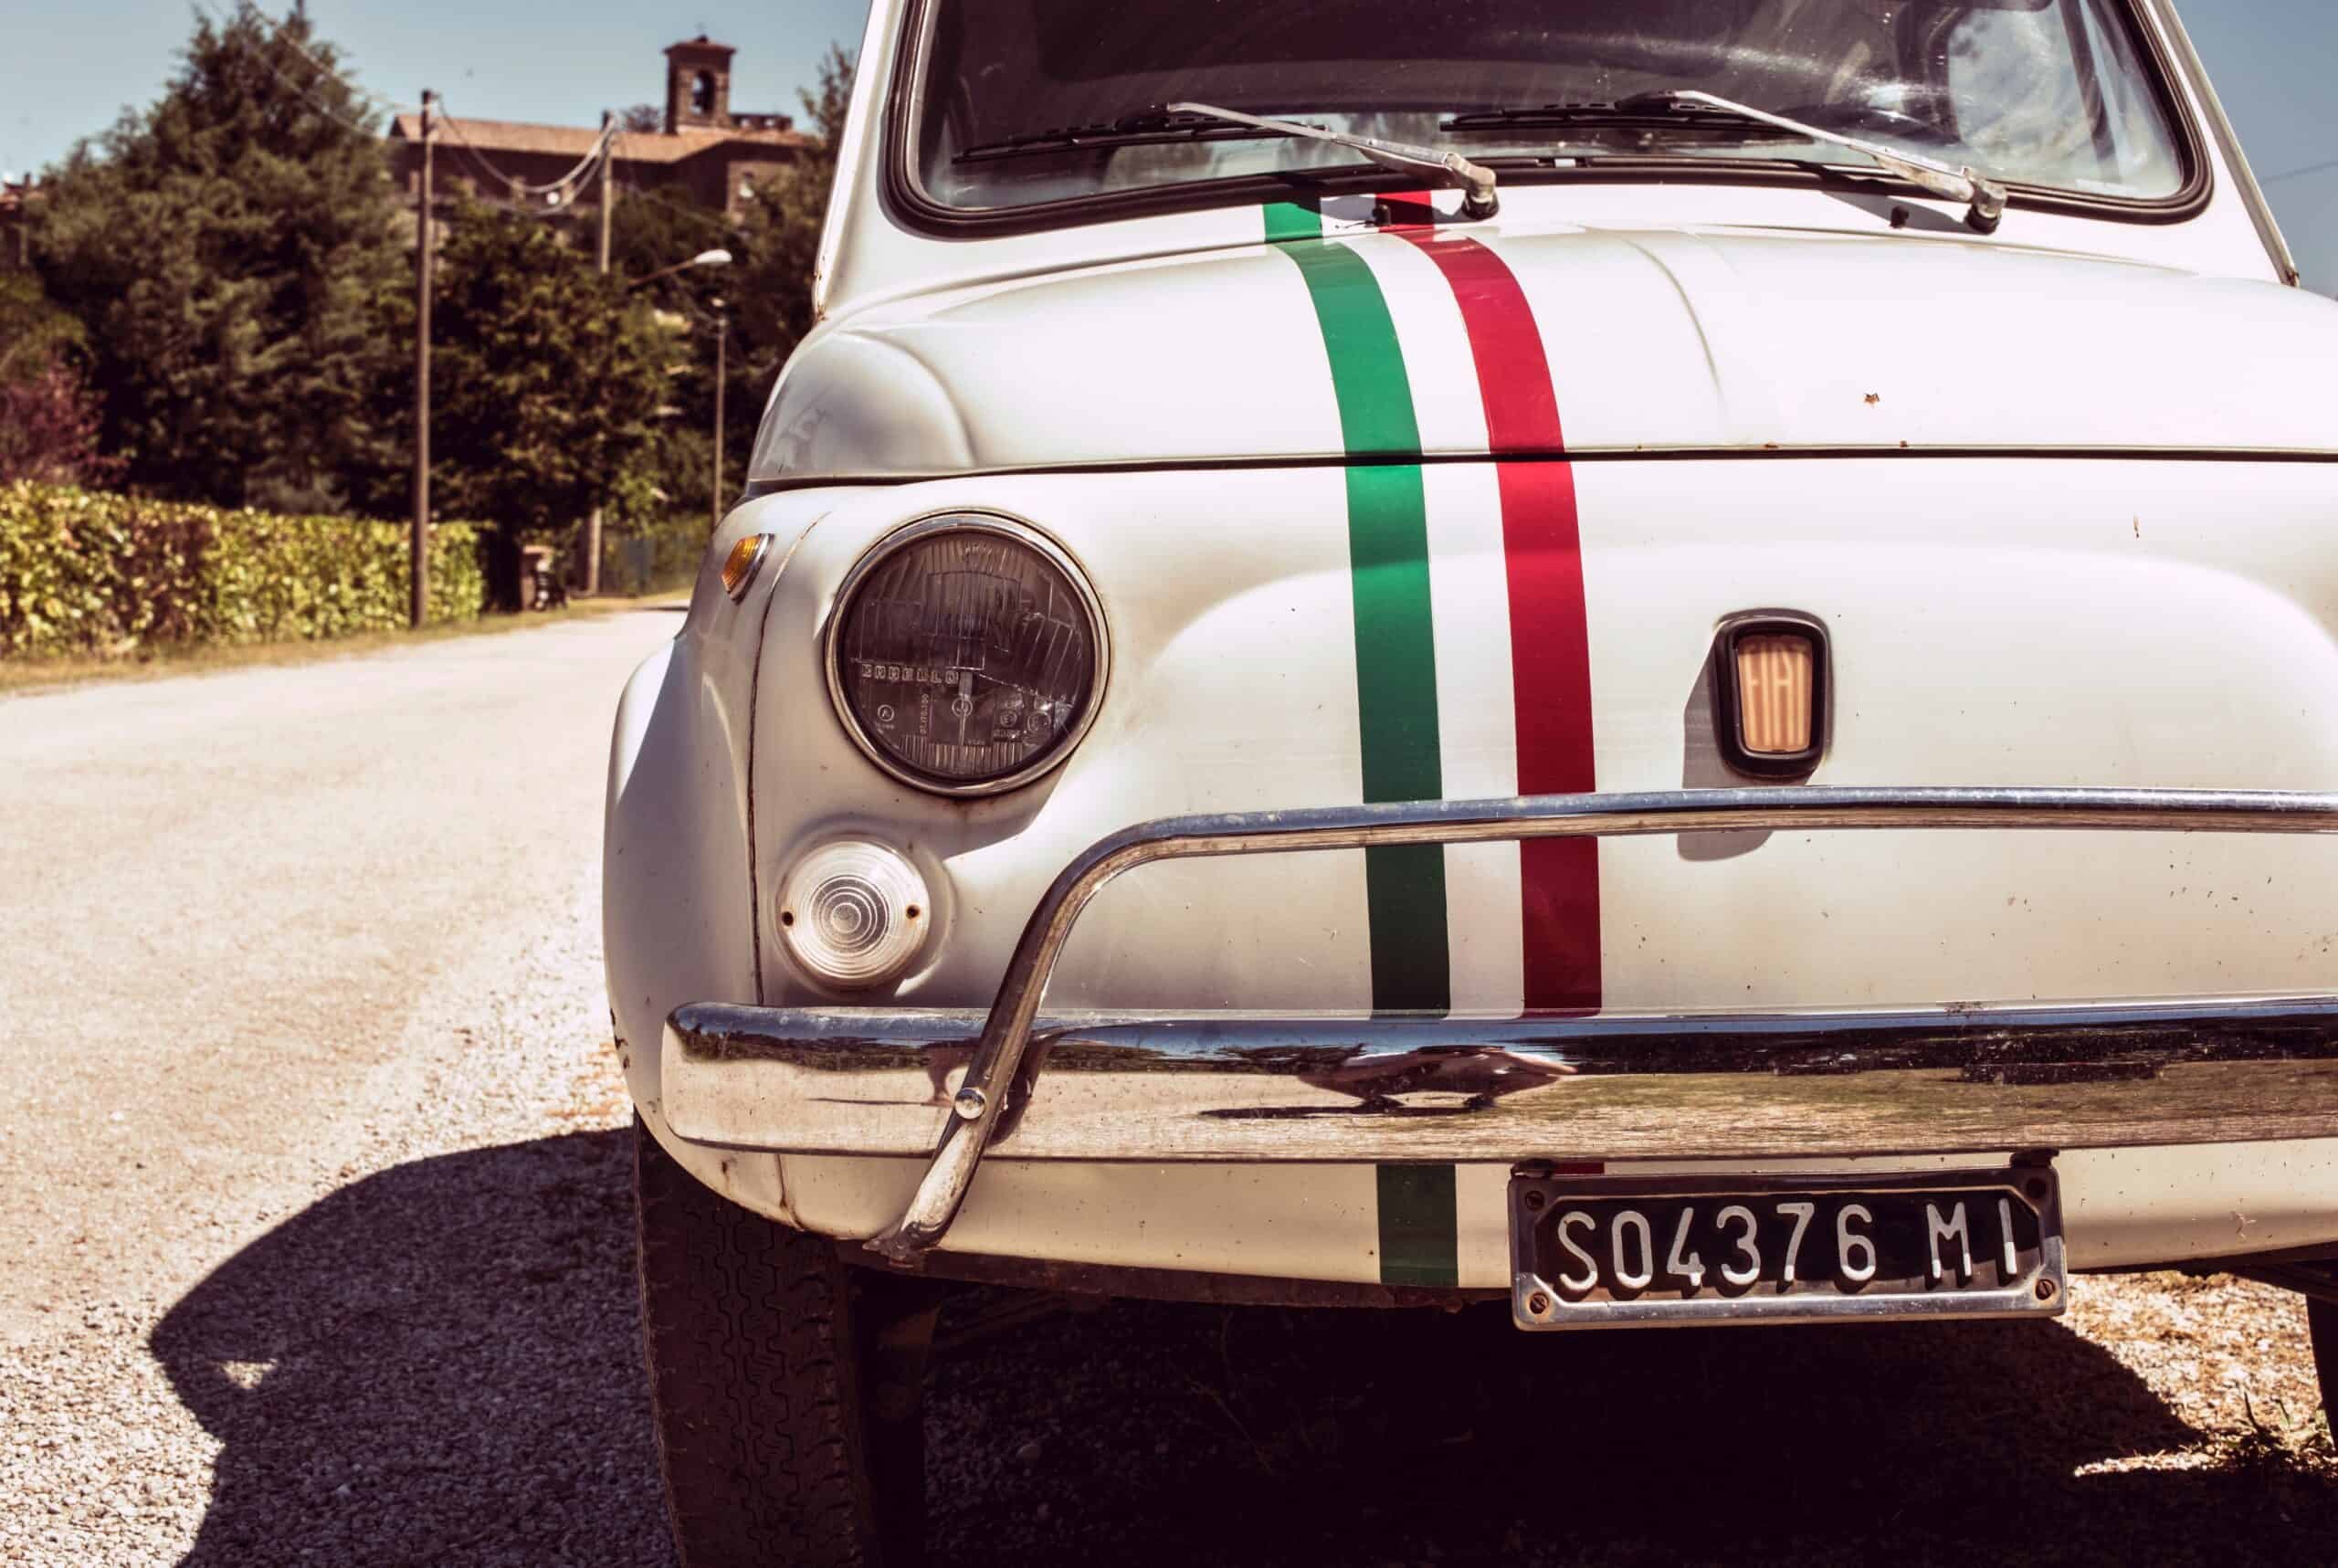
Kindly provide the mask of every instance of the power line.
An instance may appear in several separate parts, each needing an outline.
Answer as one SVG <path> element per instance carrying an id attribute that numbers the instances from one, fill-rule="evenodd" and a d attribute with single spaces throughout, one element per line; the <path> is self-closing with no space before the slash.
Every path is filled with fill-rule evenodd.
<path id="1" fill-rule="evenodd" d="M 511 174 L 465 133 L 460 119 L 448 111 L 443 96 L 436 102 L 435 128 L 444 130 L 460 153 L 507 199 L 497 204 L 499 209 L 544 222 L 556 221 L 572 205 L 582 184 L 597 172 L 603 163 L 633 162 L 620 121 L 612 120 L 576 164 L 553 181 L 530 182 Z M 291 49 L 322 79 L 353 98 L 395 117 L 416 110 L 356 84 L 291 35 L 289 22 L 269 17 L 255 5 L 239 7 L 271 24 L 271 41 Z M 279 67 L 263 46 L 247 45 L 244 52 L 316 111 L 370 139 L 383 133 L 319 94 L 316 82 L 303 83 Z M 636 175 L 619 174 L 618 181 L 630 199 L 644 200 L 731 235 L 752 238 L 752 231 L 726 216 L 693 204 L 679 203 L 643 186 Z M 213 0 L 196 0 L 199 6 L 227 36 L 237 18 Z M 544 211 L 523 198 L 532 195 L 555 196 L 552 211 Z"/>
<path id="2" fill-rule="evenodd" d="M 712 227 L 743 238 L 753 238 L 753 231 L 723 215 L 694 204 L 679 203 L 641 184 L 637 174 L 621 174 L 620 181 L 629 200 L 644 200 Z M 626 162 L 637 162 L 626 149 L 628 144 L 625 133 L 619 132 L 613 155 Z"/>
<path id="3" fill-rule="evenodd" d="M 447 110 L 443 98 L 438 101 L 439 123 L 486 177 L 505 188 L 516 209 L 536 217 L 545 216 L 518 199 L 532 195 L 554 195 L 560 199 L 553 205 L 563 209 L 573 201 L 576 190 L 609 153 L 613 132 L 605 129 L 576 165 L 553 181 L 538 183 L 517 178 L 500 167 L 464 133 L 460 121 Z M 323 78 L 354 99 L 378 107 L 395 118 L 413 108 L 356 85 L 291 34 L 289 22 L 268 18 L 253 5 L 249 12 L 272 22 L 272 41 L 290 48 Z M 285 85 L 293 89 L 313 108 L 348 128 L 371 137 L 379 136 L 380 131 L 355 119 L 283 71 L 259 47 L 247 47 L 246 52 Z M 233 26 L 233 18 L 215 5 L 207 5 L 205 12 L 224 28 Z"/>
<path id="4" fill-rule="evenodd" d="M 350 129 L 375 138 L 381 131 L 353 117 L 343 108 L 319 97 L 312 83 L 303 84 L 280 68 L 263 47 L 246 44 L 232 32 L 244 11 L 270 26 L 269 44 L 280 44 L 295 52 L 320 75 L 353 98 L 394 116 L 414 110 L 416 106 L 398 102 L 358 86 L 314 53 L 305 48 L 290 30 L 289 21 L 279 21 L 247 4 L 233 15 L 216 5 L 198 0 L 199 11 L 221 29 L 221 41 L 244 44 L 244 52 L 321 113 Z"/>
<path id="5" fill-rule="evenodd" d="M 2338 169 L 2338 158 L 2321 162 L 2261 178 L 2259 183 L 2262 184 L 2269 184 Z"/>
<path id="6" fill-rule="evenodd" d="M 492 177 L 500 180 L 516 194 L 542 195 L 563 194 L 590 175 L 601 159 L 607 154 L 614 140 L 614 130 L 603 130 L 578 164 L 552 182 L 531 183 L 512 176 L 493 163 L 462 132 L 460 119 L 448 113 L 443 122 L 449 132 Z"/>
<path id="7" fill-rule="evenodd" d="M 258 64 L 279 82 L 290 89 L 315 111 L 371 140 L 381 135 L 380 128 L 366 123 L 320 96 L 309 86 L 297 80 L 278 67 L 260 47 L 247 46 L 242 50 L 246 57 Z"/>
<path id="8" fill-rule="evenodd" d="M 299 54 L 319 71 L 333 79 L 353 95 L 370 101 L 378 108 L 394 115 L 416 110 L 419 106 L 403 103 L 364 88 L 351 80 L 331 63 L 307 48 L 289 29 L 289 21 L 277 23 L 278 37 Z"/>

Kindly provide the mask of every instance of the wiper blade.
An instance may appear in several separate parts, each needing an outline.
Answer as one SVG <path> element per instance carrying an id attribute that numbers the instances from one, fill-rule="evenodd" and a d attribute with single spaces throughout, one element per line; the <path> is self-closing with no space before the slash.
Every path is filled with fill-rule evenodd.
<path id="1" fill-rule="evenodd" d="M 1261 133 L 1209 116 L 1148 110 L 1129 114 L 1113 121 L 1024 133 L 970 148 L 955 155 L 957 162 L 967 162 L 1083 148 L 1254 137 Z"/>
<path id="2" fill-rule="evenodd" d="M 1464 188 L 1462 215 L 1472 219 L 1490 218 L 1498 210 L 1495 172 L 1456 153 L 1441 153 L 1434 149 L 1309 125 L 1301 122 L 1257 116 L 1198 102 L 1184 101 L 1168 104 L 1170 113 L 1195 114 L 1274 134 L 1316 140 L 1346 147 L 1384 166 L 1428 174 Z"/>
<path id="3" fill-rule="evenodd" d="M 1124 115 L 1111 121 L 1026 133 L 970 148 L 957 154 L 955 162 L 974 162 L 1101 147 L 1271 136 L 1319 140 L 1350 147 L 1376 163 L 1435 175 L 1465 187 L 1463 215 L 1471 218 L 1491 217 L 1498 209 L 1493 172 L 1460 155 L 1298 122 L 1267 118 L 1199 103 L 1180 102 Z"/>
<path id="4" fill-rule="evenodd" d="M 2008 197 L 2006 187 L 1968 167 L 1957 167 L 1870 141 L 1824 129 L 1699 90 L 1680 89 L 1644 94 L 1622 100 L 1616 108 L 1625 110 L 1662 110 L 1677 109 L 1686 112 L 1731 116 L 1786 132 L 1813 142 L 1838 146 L 1861 153 L 1895 174 L 1944 198 L 1967 204 L 1967 225 L 1981 234 L 1994 233 L 2000 225 Z"/>
<path id="5" fill-rule="evenodd" d="M 1734 113 L 1635 100 L 1621 103 L 1596 102 L 1503 107 L 1458 113 L 1440 123 L 1441 132 L 1466 134 L 1475 132 L 1583 126 L 1604 127 L 1680 127 L 1719 128 L 1743 126 L 1744 118 Z"/>

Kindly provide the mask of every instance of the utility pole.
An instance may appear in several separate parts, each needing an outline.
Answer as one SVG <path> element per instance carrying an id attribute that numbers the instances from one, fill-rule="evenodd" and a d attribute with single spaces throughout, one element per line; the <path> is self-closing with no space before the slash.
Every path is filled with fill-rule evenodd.
<path id="1" fill-rule="evenodd" d="M 430 339 L 433 282 L 432 216 L 432 147 L 434 93 L 426 89 L 421 95 L 420 134 L 422 151 L 418 186 L 416 275 L 416 299 L 413 516 L 410 542 L 411 626 L 419 629 L 426 622 L 427 605 L 427 534 L 429 521 Z"/>
<path id="2" fill-rule="evenodd" d="M 613 132 L 614 113 L 605 110 L 602 118 L 602 154 L 597 175 L 598 205 L 597 270 L 605 276 L 610 272 L 614 146 Z M 583 591 L 588 596 L 598 594 L 603 522 L 603 507 L 597 500 L 589 512 L 585 535 Z"/>
<path id="3" fill-rule="evenodd" d="M 716 384 L 711 504 L 711 527 L 719 528 L 722 515 L 722 487 L 725 390 L 727 376 L 727 310 L 722 300 L 718 298 L 711 302 L 715 308 L 718 342 L 718 357 Z"/>

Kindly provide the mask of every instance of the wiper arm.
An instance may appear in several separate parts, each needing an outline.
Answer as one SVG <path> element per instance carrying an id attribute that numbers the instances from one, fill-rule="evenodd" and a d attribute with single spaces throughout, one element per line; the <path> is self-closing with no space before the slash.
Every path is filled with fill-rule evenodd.
<path id="1" fill-rule="evenodd" d="M 1823 129 L 1696 89 L 1678 89 L 1642 94 L 1624 100 L 1616 107 L 1622 110 L 1669 108 L 1719 111 L 1787 132 L 1811 141 L 1843 147 L 1868 156 L 1890 172 L 1940 196 L 1967 204 L 1966 223 L 1978 233 L 1994 233 L 2000 225 L 2008 197 L 2006 187 L 1967 167 L 1956 167 L 1880 143 Z"/>
<path id="2" fill-rule="evenodd" d="M 1322 141 L 1350 148 L 1377 164 L 1438 175 L 1464 188 L 1462 215 L 1470 219 L 1490 218 L 1499 209 L 1495 172 L 1459 154 L 1309 125 L 1301 122 L 1261 117 L 1198 102 L 1180 101 L 1165 106 L 1172 114 L 1197 114 L 1276 134 Z"/>

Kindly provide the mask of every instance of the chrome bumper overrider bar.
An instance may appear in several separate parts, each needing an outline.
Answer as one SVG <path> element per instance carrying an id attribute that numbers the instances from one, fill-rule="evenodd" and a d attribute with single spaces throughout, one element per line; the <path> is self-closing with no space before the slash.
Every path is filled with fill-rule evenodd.
<path id="1" fill-rule="evenodd" d="M 2060 829 L 2338 833 L 2338 795 L 2106 789 L 1784 787 L 1387 805 L 1161 819 L 1107 837 L 1067 865 L 1034 909 L 977 1034 L 973 1014 L 684 1006 L 669 1021 L 665 1043 L 664 1113 L 684 1138 L 806 1150 L 932 1156 L 909 1208 L 870 1247 L 905 1264 L 939 1244 L 993 1141 L 1008 1140 L 1013 1156 L 1094 1159 L 1307 1160 L 1848 1156 L 2338 1135 L 2338 996 L 1896 1012 L 1659 1017 L 1607 1015 L 1522 1020 L 1200 1017 L 1180 1021 L 1097 1016 L 1035 1023 L 1050 972 L 1086 903 L 1119 874 L 1154 859 L 1440 843 L 1757 829 Z"/>

